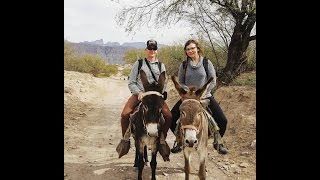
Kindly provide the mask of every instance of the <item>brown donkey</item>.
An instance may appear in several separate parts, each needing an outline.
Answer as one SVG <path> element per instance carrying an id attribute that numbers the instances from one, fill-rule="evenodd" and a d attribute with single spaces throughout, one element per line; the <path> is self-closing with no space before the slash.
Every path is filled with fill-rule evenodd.
<path id="1" fill-rule="evenodd" d="M 199 170 L 199 176 L 200 180 L 206 179 L 206 174 L 205 165 L 207 157 L 208 131 L 208 121 L 205 116 L 201 99 L 202 94 L 206 91 L 207 85 L 213 80 L 212 76 L 200 89 L 197 90 L 193 87 L 189 87 L 189 90 L 183 89 L 177 81 L 175 76 L 170 76 L 178 92 L 181 97 L 182 103 L 180 106 L 180 137 L 182 137 L 183 150 L 184 154 L 185 164 L 185 179 L 189 180 L 190 168 L 190 157 L 191 153 L 196 151 L 199 156 L 200 165 Z"/>

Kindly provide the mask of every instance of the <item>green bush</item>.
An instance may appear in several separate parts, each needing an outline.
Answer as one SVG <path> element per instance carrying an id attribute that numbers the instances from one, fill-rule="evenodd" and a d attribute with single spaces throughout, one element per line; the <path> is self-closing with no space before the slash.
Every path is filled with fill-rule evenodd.
<path id="1" fill-rule="evenodd" d="M 132 68 L 130 67 L 125 67 L 122 71 L 122 75 L 125 76 L 129 76 Z"/>
<path id="2" fill-rule="evenodd" d="M 118 68 L 117 65 L 110 64 L 106 64 L 103 69 L 103 70 L 100 75 L 103 76 L 109 77 L 109 76 L 117 73 L 118 72 Z"/>
<path id="3" fill-rule="evenodd" d="M 245 70 L 248 71 L 255 71 L 256 69 L 256 41 L 251 41 L 249 44 L 248 48 L 246 53 L 248 62 Z"/>
<path id="4" fill-rule="evenodd" d="M 86 73 L 90 73 L 96 76 L 104 71 L 105 65 L 104 59 L 101 57 L 97 55 L 91 54 L 86 54 L 84 55 L 79 57 L 77 67 L 77 71 Z"/>
<path id="5" fill-rule="evenodd" d="M 184 50 L 183 49 L 183 45 L 176 45 L 172 46 L 166 46 L 159 49 L 158 57 L 157 57 L 160 61 L 164 63 L 166 67 L 167 74 L 172 75 L 176 75 L 178 74 L 179 66 L 181 63 L 185 58 Z"/>
<path id="6" fill-rule="evenodd" d="M 65 40 L 64 43 L 64 69 L 67 70 L 74 70 L 76 67 L 76 55 L 74 50 L 72 46 L 69 42 Z"/>
<path id="7" fill-rule="evenodd" d="M 82 72 L 86 73 L 90 73 L 94 75 L 95 77 L 100 76 L 109 76 L 118 72 L 118 69 L 116 65 L 110 65 L 106 64 L 104 59 L 101 56 L 93 54 L 88 54 L 80 55 L 76 53 L 75 53 L 74 49 L 71 44 L 67 41 L 65 39 L 64 46 L 64 68 L 65 70 Z"/>
<path id="8" fill-rule="evenodd" d="M 126 50 L 124 58 L 126 62 L 126 63 L 131 64 L 132 64 L 139 59 L 144 58 L 145 56 L 145 50 L 143 49 L 132 49 L 127 51 Z"/>

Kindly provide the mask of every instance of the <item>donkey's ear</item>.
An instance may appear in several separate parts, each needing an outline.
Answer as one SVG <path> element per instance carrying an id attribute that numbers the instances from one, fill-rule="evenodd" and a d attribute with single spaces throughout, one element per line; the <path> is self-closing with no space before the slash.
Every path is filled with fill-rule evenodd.
<path id="1" fill-rule="evenodd" d="M 142 83 L 144 87 L 145 88 L 148 84 L 149 86 L 149 84 L 146 74 L 143 70 L 140 70 L 139 74 L 140 72 L 140 78 Z"/>
<path id="2" fill-rule="evenodd" d="M 195 92 L 196 96 L 201 97 L 203 93 L 204 93 L 206 89 L 208 84 L 213 80 L 213 77 L 211 77 L 202 87 Z"/>
<path id="3" fill-rule="evenodd" d="M 164 70 L 160 75 L 158 81 L 158 83 L 161 89 L 161 92 L 163 90 L 166 78 L 166 75 Z"/>
<path id="4" fill-rule="evenodd" d="M 184 95 L 188 92 L 184 90 L 177 81 L 175 76 L 171 76 L 172 82 L 173 80 L 174 85 L 180 96 Z"/>

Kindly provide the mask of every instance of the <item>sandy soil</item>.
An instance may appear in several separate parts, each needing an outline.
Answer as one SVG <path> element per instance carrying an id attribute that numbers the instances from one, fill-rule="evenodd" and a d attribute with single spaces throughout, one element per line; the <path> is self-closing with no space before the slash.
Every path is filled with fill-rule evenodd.
<path id="1" fill-rule="evenodd" d="M 65 71 L 64 76 L 65 81 L 64 110 L 64 179 L 73 180 L 98 180 L 102 179 L 115 180 L 132 180 L 137 178 L 137 170 L 133 166 L 135 150 L 132 138 L 131 141 L 131 148 L 128 154 L 119 159 L 116 151 L 116 147 L 121 138 L 120 118 L 120 114 L 124 104 L 130 95 L 127 85 L 127 80 L 120 79 L 119 77 L 109 78 L 96 78 L 91 75 L 77 72 Z M 253 87 L 245 87 L 231 86 L 229 87 L 223 87 L 216 91 L 215 96 L 225 113 L 228 119 L 228 127 L 224 139 L 226 145 L 230 153 L 226 155 L 219 154 L 213 149 L 212 144 L 213 139 L 209 139 L 207 167 L 207 179 L 212 180 L 252 180 L 256 179 L 256 151 L 255 147 L 256 139 L 256 89 Z M 170 162 L 164 162 L 159 154 L 157 160 L 158 164 L 156 174 L 158 180 L 167 179 L 184 179 L 184 161 L 182 153 L 170 155 Z M 179 98 L 169 79 L 167 88 L 169 95 L 168 102 L 170 109 Z M 199 163 L 197 160 L 197 154 L 192 155 L 192 179 L 198 179 L 197 175 Z M 143 175 L 143 179 L 150 179 L 151 175 L 151 170 L 149 165 L 144 168 Z M 167 141 L 171 148 L 174 141 L 174 136 L 170 130 Z"/>

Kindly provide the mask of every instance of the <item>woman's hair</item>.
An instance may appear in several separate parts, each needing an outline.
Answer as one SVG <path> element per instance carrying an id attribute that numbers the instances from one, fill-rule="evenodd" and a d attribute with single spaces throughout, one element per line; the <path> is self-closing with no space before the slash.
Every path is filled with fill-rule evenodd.
<path id="1" fill-rule="evenodd" d="M 198 54 L 201 55 L 203 54 L 203 52 L 202 48 L 199 43 L 199 42 L 193 39 L 188 40 L 185 44 L 184 49 L 186 55 L 187 55 L 186 48 L 186 47 L 192 43 L 195 44 L 198 50 Z"/>

